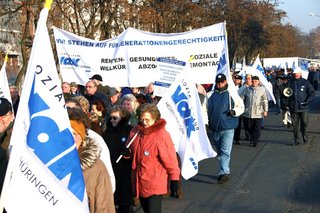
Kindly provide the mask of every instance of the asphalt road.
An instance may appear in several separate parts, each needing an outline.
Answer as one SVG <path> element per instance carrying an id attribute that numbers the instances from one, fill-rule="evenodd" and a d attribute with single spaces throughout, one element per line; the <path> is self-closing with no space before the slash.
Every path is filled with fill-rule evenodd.
<path id="1" fill-rule="evenodd" d="M 257 148 L 250 146 L 248 141 L 241 140 L 241 145 L 233 145 L 231 164 L 231 176 L 229 182 L 222 184 L 217 184 L 217 180 L 218 162 L 217 158 L 207 159 L 200 162 L 199 169 L 199 173 L 194 177 L 188 180 L 183 180 L 183 186 L 184 198 L 180 199 L 170 198 L 163 199 L 163 212 L 168 213 L 215 212 L 213 213 L 244 212 L 265 213 L 284 212 L 291 213 L 320 212 L 320 145 L 319 141 L 320 131 L 320 92 L 317 92 L 316 99 L 312 102 L 310 110 L 308 131 L 311 139 L 310 143 L 296 146 L 290 146 L 293 142 L 293 136 L 292 129 L 288 128 L 282 126 L 281 116 L 275 114 L 275 109 L 271 107 L 269 115 L 265 120 L 260 143 Z M 243 131 L 242 132 L 242 138 L 244 138 Z M 137 212 L 142 212 L 141 208 Z"/>

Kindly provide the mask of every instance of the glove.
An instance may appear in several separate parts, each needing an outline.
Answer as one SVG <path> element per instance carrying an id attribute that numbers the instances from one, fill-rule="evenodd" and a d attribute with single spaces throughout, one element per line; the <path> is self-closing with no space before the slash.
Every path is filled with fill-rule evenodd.
<path id="1" fill-rule="evenodd" d="M 121 153 L 122 156 L 125 157 L 129 158 L 131 154 L 131 152 L 129 148 L 124 148 Z"/>
<path id="2" fill-rule="evenodd" d="M 236 113 L 235 110 L 230 110 L 227 112 L 227 116 L 233 116 L 234 117 Z"/>
<path id="3" fill-rule="evenodd" d="M 305 107 L 309 104 L 306 102 L 302 102 L 301 105 L 303 107 Z"/>
<path id="4" fill-rule="evenodd" d="M 171 180 L 170 183 L 170 196 L 173 197 L 178 198 L 178 182 L 180 181 L 176 180 Z"/>

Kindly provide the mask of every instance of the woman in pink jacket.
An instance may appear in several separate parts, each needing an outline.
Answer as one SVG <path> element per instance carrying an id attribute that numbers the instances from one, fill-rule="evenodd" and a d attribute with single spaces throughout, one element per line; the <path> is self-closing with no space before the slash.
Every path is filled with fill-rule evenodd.
<path id="1" fill-rule="evenodd" d="M 180 177 L 180 171 L 178 164 L 176 153 L 170 134 L 165 130 L 166 121 L 159 116 L 161 116 L 160 112 L 155 104 L 142 104 L 137 110 L 137 114 L 139 121 L 138 125 L 131 131 L 129 140 L 134 137 L 133 142 L 130 147 L 130 152 L 126 154 L 127 158 L 130 155 L 133 161 L 132 166 L 132 180 L 134 192 L 136 197 L 139 198 L 141 205 L 145 213 L 153 212 L 161 212 L 162 202 L 162 196 L 168 193 L 168 181 L 170 181 L 170 186 L 171 196 L 177 197 L 178 181 Z"/>

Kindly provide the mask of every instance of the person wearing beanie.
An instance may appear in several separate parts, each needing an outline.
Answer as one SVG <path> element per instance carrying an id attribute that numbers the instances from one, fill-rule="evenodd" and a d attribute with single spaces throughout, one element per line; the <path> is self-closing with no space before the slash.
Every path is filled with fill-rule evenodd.
<path id="1" fill-rule="evenodd" d="M 11 103 L 5 98 L 0 98 L 0 145 L 1 143 L 0 150 L 0 193 L 1 193 L 4 180 L 6 172 L 9 156 L 8 149 L 12 132 L 12 129 L 14 120 L 13 109 Z"/>

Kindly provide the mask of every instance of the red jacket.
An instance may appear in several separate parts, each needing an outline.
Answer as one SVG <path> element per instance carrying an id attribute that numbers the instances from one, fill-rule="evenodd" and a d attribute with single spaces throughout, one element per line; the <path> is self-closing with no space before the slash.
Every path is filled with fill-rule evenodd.
<path id="1" fill-rule="evenodd" d="M 148 197 L 152 195 L 156 195 L 167 194 L 168 190 L 168 180 L 179 180 L 180 174 L 176 153 L 170 134 L 165 130 L 166 120 L 161 119 L 153 125 L 147 128 L 145 128 L 139 124 L 131 131 L 130 138 L 133 138 L 134 134 L 139 131 L 137 136 L 131 145 L 130 149 L 133 160 L 132 167 L 133 187 L 136 197 Z"/>

